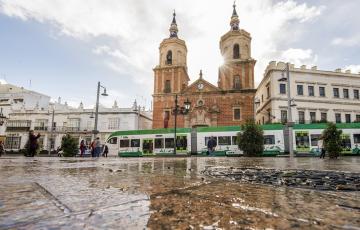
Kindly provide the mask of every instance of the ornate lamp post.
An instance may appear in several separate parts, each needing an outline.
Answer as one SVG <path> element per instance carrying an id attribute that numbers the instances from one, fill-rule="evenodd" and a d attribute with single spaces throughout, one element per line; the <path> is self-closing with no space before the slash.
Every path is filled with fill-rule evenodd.
<path id="1" fill-rule="evenodd" d="M 107 91 L 106 93 L 106 88 L 99 83 L 101 82 L 98 82 L 97 91 L 96 107 L 95 112 L 95 117 L 94 128 L 93 133 L 95 138 L 98 133 L 99 133 L 98 128 L 98 121 L 99 105 L 100 90 L 102 87 L 104 91 L 103 92 L 101 95 L 104 96 L 108 96 Z"/>
<path id="2" fill-rule="evenodd" d="M 177 115 L 184 115 L 188 114 L 189 111 L 191 106 L 191 103 L 188 98 L 184 103 L 184 106 L 180 107 L 178 104 L 178 96 L 176 93 L 175 100 L 175 106 L 172 111 L 172 113 L 174 116 L 174 155 L 176 155 L 177 145 L 176 138 L 177 138 L 176 134 L 177 126 Z"/>

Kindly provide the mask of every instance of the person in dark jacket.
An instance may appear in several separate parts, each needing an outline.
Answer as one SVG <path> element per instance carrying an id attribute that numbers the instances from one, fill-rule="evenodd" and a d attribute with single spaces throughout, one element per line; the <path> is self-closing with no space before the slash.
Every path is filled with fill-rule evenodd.
<path id="1" fill-rule="evenodd" d="M 38 148 L 38 139 L 39 139 L 41 135 L 39 133 L 35 136 L 34 132 L 32 129 L 29 133 L 29 141 L 28 152 L 28 156 L 33 157 L 35 156 L 37 148 Z"/>
<path id="2" fill-rule="evenodd" d="M 212 136 L 208 141 L 207 145 L 208 149 L 208 155 L 213 155 L 213 154 L 215 150 L 215 148 L 217 144 L 215 138 Z"/>
<path id="3" fill-rule="evenodd" d="M 103 157 L 107 157 L 108 155 L 109 150 L 107 145 L 105 145 L 104 148 L 103 155 L 102 153 Z"/>

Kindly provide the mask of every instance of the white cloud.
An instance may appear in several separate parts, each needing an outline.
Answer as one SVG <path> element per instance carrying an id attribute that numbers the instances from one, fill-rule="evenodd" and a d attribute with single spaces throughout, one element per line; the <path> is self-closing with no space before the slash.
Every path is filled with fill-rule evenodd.
<path id="1" fill-rule="evenodd" d="M 332 40 L 331 44 L 333 45 L 346 46 L 350 47 L 353 46 L 360 46 L 360 34 L 358 34 L 351 37 L 343 38 L 345 37 L 339 37 Z"/>
<path id="2" fill-rule="evenodd" d="M 314 52 L 310 49 L 305 49 L 307 50 L 302 49 L 298 49 L 290 48 L 290 49 L 283 51 L 281 55 L 281 60 L 283 61 L 292 63 L 296 65 L 309 64 L 315 64 L 317 61 L 317 56 L 312 53 Z"/>
<path id="3" fill-rule="evenodd" d="M 120 75 L 125 74 L 132 76 L 133 82 L 143 85 L 149 96 L 152 92 L 153 74 L 152 70 L 158 62 L 158 46 L 162 39 L 168 36 L 168 29 L 171 19 L 172 9 L 176 9 L 179 28 L 179 36 L 186 41 L 188 48 L 188 59 L 189 75 L 193 81 L 198 77 L 199 69 L 203 69 L 207 79 L 216 84 L 221 57 L 218 45 L 219 38 L 229 30 L 229 22 L 232 10 L 233 0 L 215 1 L 199 0 L 195 1 L 191 0 L 168 1 L 164 0 L 149 1 L 117 0 L 73 0 L 69 1 L 57 0 L 0 0 L 0 12 L 11 17 L 17 17 L 23 20 L 34 20 L 52 25 L 59 30 L 59 36 L 66 35 L 82 40 L 91 44 L 93 53 L 99 56 L 99 61 Z M 324 8 L 320 7 L 310 6 L 305 3 L 300 4 L 293 0 L 284 0 L 276 3 L 272 0 L 244 0 L 239 3 L 238 10 L 240 17 L 240 26 L 252 34 L 252 55 L 257 61 L 255 72 L 256 76 L 256 82 L 260 82 L 264 70 L 268 62 L 272 60 L 278 60 L 282 53 L 287 48 L 283 45 L 300 37 L 302 30 L 291 23 L 306 23 L 318 17 Z M 298 60 L 307 60 L 306 53 L 296 53 Z"/>
<path id="4" fill-rule="evenodd" d="M 357 73 L 355 74 L 360 73 L 360 65 L 349 65 L 344 68 L 346 70 L 351 70 L 352 73 Z"/>

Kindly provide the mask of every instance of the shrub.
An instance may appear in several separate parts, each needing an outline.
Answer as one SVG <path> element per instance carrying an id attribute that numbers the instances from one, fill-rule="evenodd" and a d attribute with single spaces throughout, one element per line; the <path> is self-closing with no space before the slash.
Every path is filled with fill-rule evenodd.
<path id="1" fill-rule="evenodd" d="M 239 148 L 243 151 L 245 156 L 257 156 L 262 154 L 264 148 L 264 144 L 263 131 L 260 125 L 257 125 L 253 120 L 249 120 L 245 122 L 241 127 L 243 131 L 242 133 L 238 133 L 238 144 Z"/>
<path id="2" fill-rule="evenodd" d="M 342 140 L 341 138 L 342 130 L 338 130 L 335 124 L 333 123 L 328 123 L 327 127 L 323 132 L 322 137 L 323 135 L 324 145 L 325 149 L 327 153 L 328 153 L 330 158 L 337 158 L 342 150 Z"/>
<path id="3" fill-rule="evenodd" d="M 72 137 L 68 134 L 62 137 L 61 147 L 63 152 L 63 156 L 66 157 L 72 157 L 76 155 L 78 151 L 78 143 L 77 139 L 76 139 Z"/>

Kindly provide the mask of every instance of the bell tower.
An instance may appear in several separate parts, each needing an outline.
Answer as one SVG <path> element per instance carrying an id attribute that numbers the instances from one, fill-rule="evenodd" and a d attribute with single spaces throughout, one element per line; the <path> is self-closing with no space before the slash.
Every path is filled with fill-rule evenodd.
<path id="1" fill-rule="evenodd" d="M 236 6 L 234 2 L 233 10 L 230 22 L 230 31 L 221 37 L 220 42 L 220 48 L 221 54 L 224 59 L 224 63 L 219 69 L 218 87 L 224 90 L 233 90 L 235 91 L 249 89 L 254 89 L 254 68 L 256 61 L 251 56 L 251 38 L 250 33 L 244 30 L 239 27 L 240 22 L 239 17 L 236 10 Z"/>
<path id="2" fill-rule="evenodd" d="M 159 49 L 159 61 L 158 65 L 154 69 L 154 94 L 164 94 L 179 93 L 188 85 L 189 79 L 187 71 L 187 48 L 184 40 L 178 39 L 178 29 L 176 19 L 176 14 L 174 10 L 172 22 L 169 31 L 170 33 L 169 38 L 164 39 L 161 43 Z"/>

